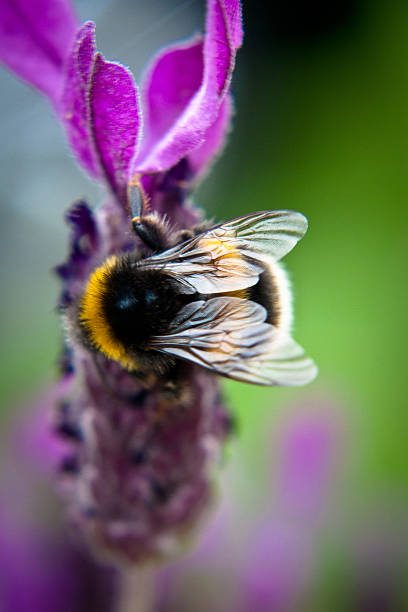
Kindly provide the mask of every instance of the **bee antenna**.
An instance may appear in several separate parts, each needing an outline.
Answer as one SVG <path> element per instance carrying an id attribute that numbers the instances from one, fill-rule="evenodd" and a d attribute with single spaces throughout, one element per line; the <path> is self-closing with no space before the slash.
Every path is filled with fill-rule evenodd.
<path id="1" fill-rule="evenodd" d="M 140 175 L 136 174 L 129 182 L 127 186 L 127 200 L 130 214 L 132 221 L 135 219 L 141 218 L 148 209 L 148 198 L 141 184 L 140 179 Z"/>

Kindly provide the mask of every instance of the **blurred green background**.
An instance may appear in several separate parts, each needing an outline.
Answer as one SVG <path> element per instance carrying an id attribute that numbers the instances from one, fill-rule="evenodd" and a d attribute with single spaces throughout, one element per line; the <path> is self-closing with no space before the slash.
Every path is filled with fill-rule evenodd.
<path id="1" fill-rule="evenodd" d="M 243 5 L 247 39 L 239 53 L 234 83 L 236 114 L 228 148 L 194 198 L 216 219 L 226 219 L 252 211 L 271 208 L 285 208 L 303 211 L 311 225 L 305 238 L 285 260 L 293 282 L 295 299 L 295 337 L 318 363 L 320 375 L 310 387 L 299 389 L 264 389 L 228 381 L 224 386 L 238 421 L 238 436 L 231 446 L 229 462 L 234 462 L 237 489 L 247 507 L 257 503 L 268 471 L 268 439 L 284 414 L 305 402 L 327 404 L 340 414 L 346 431 L 342 453 L 341 513 L 352 513 L 357 505 L 372 510 L 391 499 L 406 512 L 408 485 L 408 415 L 406 393 L 407 296 L 408 164 L 408 12 L 406 2 L 342 2 L 323 9 L 319 4 L 294 2 L 287 6 L 249 1 Z M 6 412 L 53 377 L 60 332 L 54 305 L 58 287 L 48 270 L 64 258 L 67 233 L 61 217 L 69 202 L 84 195 L 96 203 L 102 194 L 87 181 L 68 154 L 64 139 L 45 102 L 3 71 L 0 106 L 4 146 L 1 154 L 1 304 L 0 380 L 2 409 Z M 139 10 L 136 2 L 94 2 L 76 2 L 81 17 L 97 21 L 98 42 L 107 57 L 126 62 L 138 73 L 157 46 L 189 34 L 202 23 L 203 2 L 153 2 Z"/>
<path id="2" fill-rule="evenodd" d="M 341 400 L 361 428 L 358 443 L 358 468 L 368 477 L 407 485 L 407 445 L 408 417 L 406 391 L 407 288 L 406 283 L 408 213 L 407 208 L 408 184 L 407 124 L 408 90 L 408 12 L 405 3 L 365 3 L 330 31 L 301 44 L 277 45 L 276 53 L 269 51 L 267 65 L 257 53 L 255 63 L 249 63 L 243 50 L 245 72 L 239 86 L 237 123 L 232 148 L 221 163 L 226 165 L 226 174 L 219 166 L 220 200 L 229 202 L 231 214 L 264 207 L 290 208 L 304 212 L 310 220 L 310 229 L 305 239 L 287 259 L 295 287 L 297 336 L 320 365 L 320 377 L 313 386 L 313 392 L 330 392 Z M 252 388 L 240 387 L 236 395 L 254 392 Z M 277 397 L 274 389 L 262 402 Z"/>
<path id="3" fill-rule="evenodd" d="M 407 261 L 408 197 L 408 11 L 405 3 L 343 2 L 325 8 L 297 3 L 271 10 L 278 22 L 274 24 L 259 3 L 247 3 L 245 44 L 240 54 L 235 79 L 237 114 L 229 148 L 199 193 L 199 201 L 205 203 L 211 214 L 225 217 L 265 208 L 288 208 L 302 211 L 309 219 L 309 233 L 285 260 L 293 282 L 295 299 L 295 336 L 319 364 L 320 376 L 309 388 L 265 390 L 230 382 L 226 387 L 239 413 L 242 433 L 251 455 L 260 452 L 255 442 L 272 410 L 305 397 L 330 397 L 341 404 L 353 428 L 353 467 L 348 475 L 361 486 L 396 487 L 406 494 L 408 482 L 406 371 L 407 306 L 406 269 Z"/>

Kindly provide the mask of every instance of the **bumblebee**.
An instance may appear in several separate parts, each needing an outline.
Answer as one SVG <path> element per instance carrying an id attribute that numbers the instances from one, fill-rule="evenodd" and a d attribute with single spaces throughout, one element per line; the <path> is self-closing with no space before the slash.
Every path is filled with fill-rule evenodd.
<path id="1" fill-rule="evenodd" d="M 300 385 L 310 382 L 318 371 L 314 363 L 290 336 L 292 316 L 290 287 L 286 274 L 279 262 L 303 236 L 307 229 L 307 220 L 302 214 L 286 210 L 257 212 L 211 227 L 201 227 L 190 233 L 184 231 L 173 236 L 163 218 L 150 214 L 142 215 L 142 206 L 138 202 L 132 222 L 133 230 L 149 250 L 148 256 L 141 256 L 140 251 L 111 256 L 91 274 L 84 292 L 75 309 L 75 325 L 82 343 L 92 351 L 99 352 L 142 378 L 154 373 L 160 376 L 170 371 L 178 360 L 187 360 L 228 378 L 260 385 Z"/>

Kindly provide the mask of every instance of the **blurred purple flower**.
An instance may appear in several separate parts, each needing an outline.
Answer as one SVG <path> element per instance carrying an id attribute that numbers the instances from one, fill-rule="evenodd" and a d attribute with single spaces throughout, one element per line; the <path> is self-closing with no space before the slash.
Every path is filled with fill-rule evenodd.
<path id="1" fill-rule="evenodd" d="M 25 410 L 22 418 L 5 427 L 8 439 L 2 444 L 5 450 L 0 477 L 1 498 L 0 506 L 0 609 L 4 612 L 62 612 L 100 610 L 113 611 L 116 599 L 118 577 L 114 569 L 95 563 L 80 541 L 73 537 L 61 520 L 58 501 L 53 491 L 51 473 L 51 467 L 66 452 L 65 445 L 53 435 L 50 427 L 46 427 L 54 399 L 53 394 L 47 393 L 27 414 Z"/>
<path id="2" fill-rule="evenodd" d="M 62 92 L 64 77 L 63 71 L 68 52 L 74 36 L 77 24 L 75 15 L 69 0 L 6 0 L 2 0 L 0 4 L 0 59 L 21 78 L 38 89 L 47 96 L 55 107 L 59 107 Z"/>
<path id="3" fill-rule="evenodd" d="M 200 612 L 210 609 L 216 612 L 285 612 L 302 609 L 319 578 L 317 574 L 318 539 L 329 514 L 332 487 L 336 479 L 340 457 L 342 430 L 336 411 L 329 405 L 315 406 L 296 407 L 286 419 L 278 425 L 271 441 L 272 457 L 269 475 L 270 488 L 266 487 L 260 512 L 249 521 L 247 514 L 233 499 L 232 490 L 220 508 L 214 521 L 195 550 L 187 557 L 160 571 L 158 575 L 158 610 L 167 612 L 189 610 Z M 194 595 L 191 586 L 196 578 L 205 589 Z M 309 510 L 313 499 L 313 509 L 320 517 L 318 525 Z M 306 507 L 302 502 L 305 498 L 309 501 Z M 205 591 L 206 584 L 212 585 Z M 289 489 L 292 495 L 285 495 Z"/>
<path id="4" fill-rule="evenodd" d="M 283 421 L 277 431 L 275 456 L 273 464 L 277 466 L 271 480 L 272 497 L 269 505 L 273 507 L 255 530 L 249 550 L 244 579 L 245 589 L 243 612 L 255 609 L 260 612 L 282 612 L 292 610 L 306 595 L 311 584 L 315 580 L 316 546 L 318 534 L 322 532 L 329 513 L 331 494 L 336 478 L 340 455 L 342 432 L 339 417 L 330 405 L 317 406 L 309 404 L 297 408 L 295 412 Z"/>
<path id="5" fill-rule="evenodd" d="M 65 128 L 70 145 L 79 163 L 92 177 L 106 184 L 112 197 L 93 212 L 85 202 L 77 202 L 67 214 L 71 230 L 70 252 L 67 261 L 56 269 L 62 283 L 60 306 L 65 311 L 82 293 L 90 273 L 112 253 L 124 253 L 139 246 L 131 228 L 126 188 L 136 176 L 148 196 L 150 210 L 165 214 L 172 226 L 186 229 L 199 222 L 200 214 L 189 205 L 188 197 L 194 183 L 204 174 L 225 141 L 233 109 L 229 89 L 237 49 L 242 41 L 240 0 L 207 0 L 206 34 L 162 50 L 150 65 L 142 84 L 141 97 L 128 68 L 107 60 L 96 50 L 94 23 L 87 22 L 75 30 L 75 20 L 69 4 L 60 0 L 20 0 L 16 3 L 0 1 L 0 58 L 20 76 L 48 96 Z M 172 397 L 155 381 L 147 388 L 120 367 L 99 354 L 96 358 L 76 342 L 74 334 L 67 342 L 61 361 L 62 378 L 55 391 L 58 398 L 54 430 L 70 444 L 61 462 L 63 489 L 69 501 L 71 516 L 90 541 L 116 559 L 132 561 L 173 556 L 211 499 L 210 469 L 229 430 L 229 417 L 221 402 L 216 377 L 192 364 L 179 367 L 185 390 L 179 398 Z"/>
<path id="6" fill-rule="evenodd" d="M 113 569 L 97 565 L 79 545 L 75 545 L 72 539 L 60 533 L 56 536 L 46 530 L 42 530 L 35 524 L 21 525 L 21 523 L 11 522 L 0 516 L 0 562 L 2 570 L 0 577 L 0 607 L 3 612 L 54 612 L 89 612 L 93 610 L 113 611 L 115 602 L 115 578 Z"/>
<path id="7" fill-rule="evenodd" d="M 294 520 L 299 519 L 309 522 L 311 526 L 319 522 L 320 518 L 319 513 L 325 510 L 325 501 L 328 497 L 328 489 L 333 486 L 333 475 L 336 471 L 336 464 L 338 460 L 338 448 L 341 429 L 339 419 L 333 411 L 328 414 L 324 414 L 328 409 L 304 405 L 295 418 L 283 424 L 281 435 L 279 442 L 281 457 L 281 464 L 276 493 L 277 500 L 282 512 Z"/>

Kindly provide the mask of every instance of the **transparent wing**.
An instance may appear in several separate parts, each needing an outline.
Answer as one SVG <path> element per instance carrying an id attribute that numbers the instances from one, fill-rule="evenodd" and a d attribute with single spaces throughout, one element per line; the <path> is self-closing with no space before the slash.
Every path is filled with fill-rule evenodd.
<path id="1" fill-rule="evenodd" d="M 277 261 L 287 254 L 303 236 L 307 229 L 307 220 L 301 213 L 290 211 L 266 211 L 245 216 L 217 226 L 190 240 L 140 262 L 140 267 L 161 269 L 181 280 L 186 293 L 195 293 L 208 294 L 240 290 L 256 284 L 265 267 L 265 257 Z"/>
<path id="2" fill-rule="evenodd" d="M 257 254 L 267 255 L 277 261 L 290 252 L 307 231 L 308 223 L 306 218 L 299 212 L 284 210 L 282 211 L 264 211 L 241 217 L 219 226 L 211 230 L 217 238 L 231 240 L 236 248 L 251 257 Z"/>
<path id="3" fill-rule="evenodd" d="M 288 336 L 283 335 L 274 327 L 265 323 L 266 311 L 262 306 L 254 302 L 237 298 L 223 296 L 205 301 L 198 301 L 190 303 L 181 309 L 168 334 L 154 337 L 150 347 L 191 361 L 220 374 L 238 380 L 263 385 L 300 385 L 309 382 L 316 376 L 317 370 L 312 360 L 305 356 L 303 350 Z"/>

